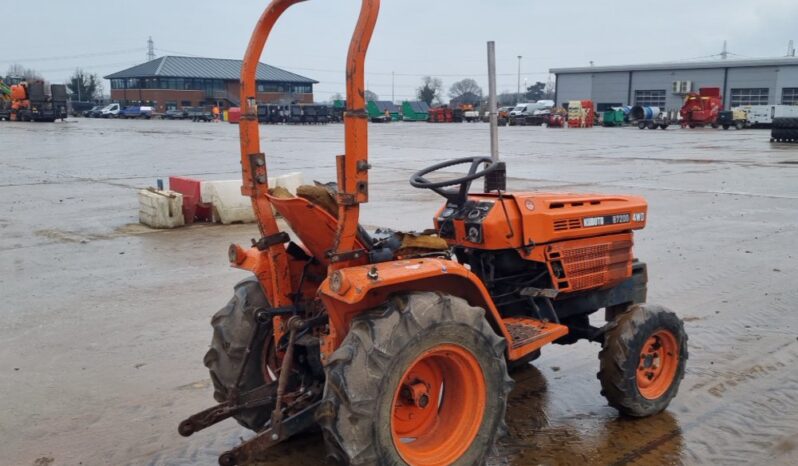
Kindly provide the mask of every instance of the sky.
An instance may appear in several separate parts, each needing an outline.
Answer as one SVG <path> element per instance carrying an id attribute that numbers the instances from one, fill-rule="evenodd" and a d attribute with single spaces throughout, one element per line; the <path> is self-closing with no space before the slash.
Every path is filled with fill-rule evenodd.
<path id="1" fill-rule="evenodd" d="M 367 87 L 386 100 L 412 98 L 424 74 L 442 78 L 446 91 L 454 81 L 473 77 L 487 90 L 486 41 L 496 41 L 498 90 L 516 92 L 519 54 L 521 57 L 521 85 L 550 79 L 548 69 L 557 67 L 614 65 L 716 59 L 726 39 L 731 59 L 785 56 L 789 39 L 798 40 L 798 0 L 723 0 L 616 1 L 460 0 L 382 0 L 381 13 L 367 59 Z M 153 37 L 157 56 L 174 55 L 241 59 L 256 21 L 267 4 L 266 0 L 141 0 L 131 1 L 95 0 L 25 0 L 25 8 L 13 8 L 14 21 L 5 21 L 0 31 L 0 75 L 14 62 L 37 70 L 50 82 L 65 82 L 77 66 L 103 76 L 146 61 L 147 37 Z M 360 5 L 360 0 L 311 0 L 292 6 L 277 25 L 262 57 L 262 61 L 320 81 L 315 89 L 317 102 L 344 91 L 344 68 L 347 49 Z"/>

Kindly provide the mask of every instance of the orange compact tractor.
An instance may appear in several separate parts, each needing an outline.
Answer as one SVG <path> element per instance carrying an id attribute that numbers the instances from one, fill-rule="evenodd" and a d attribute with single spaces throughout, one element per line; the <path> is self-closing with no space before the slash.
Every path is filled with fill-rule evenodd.
<path id="1" fill-rule="evenodd" d="M 249 463 L 261 451 L 301 431 L 321 426 L 329 456 L 342 463 L 357 465 L 481 465 L 495 440 L 504 432 L 506 403 L 513 383 L 507 372 L 538 357 L 543 345 L 585 339 L 602 344 L 598 376 L 608 403 L 626 415 L 639 417 L 661 412 L 676 394 L 687 360 L 686 336 L 678 316 L 660 306 L 645 304 L 647 268 L 633 256 L 633 231 L 645 228 L 647 209 L 646 200 L 634 196 L 505 192 L 505 166 L 494 157 L 467 157 L 436 164 L 411 176 L 410 185 L 438 193 L 446 202 L 433 216 L 434 233 L 417 235 L 382 230 L 368 232 L 358 224 L 359 210 L 369 199 L 368 118 L 364 96 L 364 68 L 366 53 L 377 18 L 380 0 L 363 0 L 346 64 L 345 154 L 337 156 L 337 184 L 299 187 L 296 197 L 281 188 L 269 189 L 266 156 L 261 150 L 256 99 L 256 67 L 270 32 L 283 11 L 302 0 L 273 0 L 258 22 L 242 64 L 240 143 L 244 195 L 251 196 L 261 235 L 250 247 L 230 246 L 229 263 L 254 274 L 236 285 L 231 301 L 212 317 L 213 337 L 203 363 L 209 368 L 217 405 L 183 420 L 178 429 L 184 437 L 230 417 L 258 434 L 218 458 L 221 465 Z M 607 324 L 592 326 L 588 316 L 604 309 Z M 272 208 L 282 215 L 293 235 L 279 229 Z M 495 79 L 492 86 L 491 125 L 495 130 Z M 473 181 L 485 179 L 482 193 L 470 193 Z M 452 178 L 451 168 L 466 165 L 467 174 Z"/>

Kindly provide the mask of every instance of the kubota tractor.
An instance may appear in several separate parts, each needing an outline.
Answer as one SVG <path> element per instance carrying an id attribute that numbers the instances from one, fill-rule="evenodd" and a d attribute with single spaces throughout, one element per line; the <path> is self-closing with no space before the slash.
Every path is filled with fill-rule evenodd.
<path id="1" fill-rule="evenodd" d="M 368 120 L 364 99 L 364 59 L 378 15 L 380 0 L 364 0 L 350 47 L 346 69 L 345 154 L 337 156 L 337 184 L 299 187 L 296 196 L 268 186 L 266 158 L 260 147 L 255 77 L 259 58 L 274 24 L 287 8 L 303 0 L 273 0 L 257 23 L 242 66 L 240 137 L 244 195 L 251 196 L 261 235 L 250 247 L 230 246 L 229 263 L 254 275 L 235 285 L 233 298 L 212 319 L 213 339 L 203 362 L 210 370 L 217 405 L 183 420 L 178 429 L 185 437 L 229 417 L 259 434 L 220 456 L 220 465 L 249 463 L 261 451 L 301 431 L 320 425 L 329 455 L 341 463 L 357 465 L 473 465 L 483 463 L 494 441 L 504 432 L 506 403 L 513 383 L 508 372 L 536 358 L 547 343 L 569 344 L 583 338 L 601 344 L 598 376 L 608 403 L 626 415 L 638 417 L 661 412 L 676 394 L 687 360 L 687 339 L 680 318 L 663 307 L 646 304 L 646 265 L 633 257 L 633 232 L 646 226 L 646 200 L 636 196 L 506 192 L 505 165 L 490 157 L 467 157 L 433 165 L 411 176 L 410 185 L 438 193 L 446 202 L 433 216 L 434 234 L 417 235 L 381 230 L 368 232 L 358 224 L 359 209 L 369 199 Z M 279 229 L 272 208 L 281 214 L 297 240 Z M 603 309 L 607 324 L 594 327 L 587 317 Z M 450 170 L 460 164 L 469 167 L 466 175 L 453 177 Z M 473 181 L 484 179 L 484 193 L 470 193 Z"/>

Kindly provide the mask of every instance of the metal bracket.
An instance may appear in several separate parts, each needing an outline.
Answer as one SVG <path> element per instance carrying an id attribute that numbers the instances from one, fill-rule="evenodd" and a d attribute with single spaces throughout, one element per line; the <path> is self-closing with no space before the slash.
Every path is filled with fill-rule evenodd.
<path id="1" fill-rule="evenodd" d="M 248 155 L 252 178 L 255 184 L 267 184 L 265 153 L 257 153 Z"/>
<path id="2" fill-rule="evenodd" d="M 520 294 L 524 296 L 537 297 L 543 297 L 547 298 L 552 299 L 556 298 L 559 293 L 556 289 L 546 289 L 531 287 L 526 287 L 521 290 Z"/>
<path id="3" fill-rule="evenodd" d="M 327 255 L 332 263 L 341 262 L 361 258 L 369 253 L 364 249 L 356 250 L 338 253 L 332 250 L 328 251 Z"/>
<path id="4" fill-rule="evenodd" d="M 286 243 L 290 241 L 290 237 L 286 232 L 282 232 L 282 231 L 275 234 L 269 236 L 263 237 L 256 241 L 257 240 L 252 239 L 252 246 L 257 248 L 258 250 L 263 251 L 273 246 L 278 244 L 282 244 Z"/>

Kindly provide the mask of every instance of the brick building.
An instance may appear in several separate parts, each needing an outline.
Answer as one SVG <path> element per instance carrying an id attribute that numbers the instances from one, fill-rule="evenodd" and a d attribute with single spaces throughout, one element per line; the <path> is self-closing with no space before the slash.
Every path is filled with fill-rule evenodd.
<path id="1" fill-rule="evenodd" d="M 111 82 L 111 100 L 126 104 L 152 105 L 159 112 L 171 109 L 193 106 L 216 105 L 225 108 L 239 105 L 241 60 L 191 57 L 165 56 L 104 77 Z M 257 99 L 259 103 L 313 103 L 313 86 L 317 81 L 260 62 L 257 73 Z"/>

